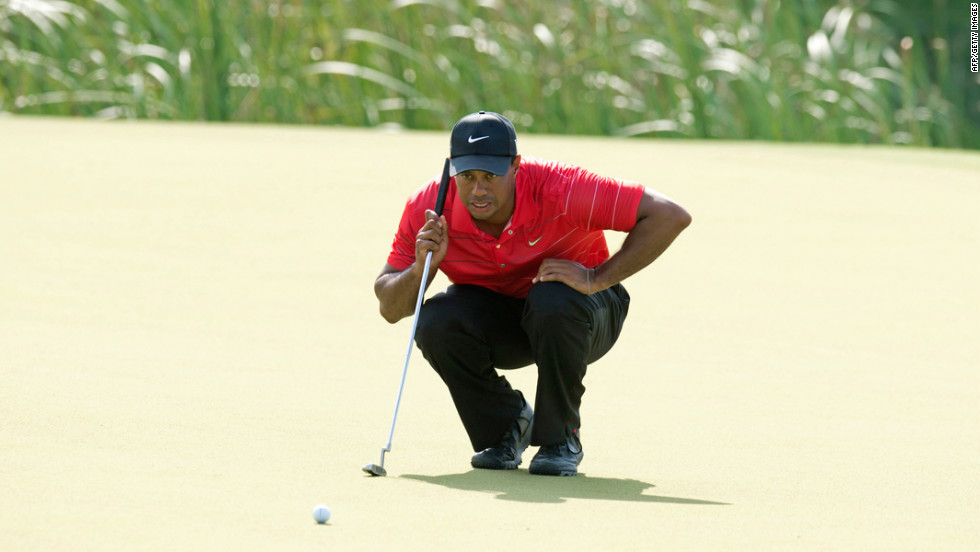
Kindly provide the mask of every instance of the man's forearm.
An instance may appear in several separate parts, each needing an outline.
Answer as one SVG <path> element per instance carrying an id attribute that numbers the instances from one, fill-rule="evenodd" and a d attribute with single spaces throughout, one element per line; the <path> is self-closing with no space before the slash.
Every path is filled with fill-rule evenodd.
<path id="1" fill-rule="evenodd" d="M 386 265 L 385 270 L 377 279 L 374 288 L 380 304 L 380 314 L 391 324 L 413 314 L 425 265 L 420 265 L 416 262 L 402 271 L 397 271 L 392 267 Z M 429 277 L 426 283 L 426 289 L 435 277 L 436 267 L 430 267 Z"/>

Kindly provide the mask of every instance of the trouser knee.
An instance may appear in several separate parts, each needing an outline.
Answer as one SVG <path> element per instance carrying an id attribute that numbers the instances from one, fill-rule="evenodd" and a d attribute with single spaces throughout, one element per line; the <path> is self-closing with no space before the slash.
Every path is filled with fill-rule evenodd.
<path id="1" fill-rule="evenodd" d="M 542 336 L 552 334 L 569 334 L 587 336 L 590 324 L 590 314 L 587 304 L 587 297 L 564 284 L 559 282 L 541 282 L 533 286 L 528 295 L 521 324 L 528 334 Z"/>
<path id="2" fill-rule="evenodd" d="M 438 344 L 440 337 L 445 335 L 447 326 L 447 319 L 437 304 L 433 304 L 431 300 L 420 309 L 414 338 L 417 345 L 422 351 L 429 349 L 434 345 Z"/>
<path id="3" fill-rule="evenodd" d="M 415 333 L 415 342 L 425 357 L 440 356 L 444 352 L 464 344 L 459 341 L 465 341 L 466 332 L 464 330 L 467 321 L 460 319 L 458 311 L 440 297 L 436 296 L 432 298 L 423 305 L 419 313 L 418 322 Z"/>

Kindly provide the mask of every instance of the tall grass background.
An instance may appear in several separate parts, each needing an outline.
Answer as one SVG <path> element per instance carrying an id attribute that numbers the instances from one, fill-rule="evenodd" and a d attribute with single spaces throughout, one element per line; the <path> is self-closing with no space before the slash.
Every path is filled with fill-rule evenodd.
<path id="1" fill-rule="evenodd" d="M 447 129 L 463 114 L 482 108 L 504 112 L 522 132 L 894 144 L 980 149 L 980 85 L 969 67 L 969 3 L 960 1 L 900 2 L 893 0 L 663 0 L 558 0 L 551 2 L 488 0 L 287 0 L 0 0 L 0 112 L 76 116 L 371 126 L 392 125 L 416 129 Z"/>

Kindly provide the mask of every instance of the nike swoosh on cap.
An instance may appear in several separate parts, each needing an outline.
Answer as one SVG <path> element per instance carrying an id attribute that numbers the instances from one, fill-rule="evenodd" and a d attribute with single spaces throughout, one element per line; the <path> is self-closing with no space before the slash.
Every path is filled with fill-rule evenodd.
<path id="1" fill-rule="evenodd" d="M 474 143 L 482 140 L 490 138 L 490 136 L 484 136 L 476 138 L 474 138 L 471 136 L 468 137 L 468 142 L 470 143 Z"/>

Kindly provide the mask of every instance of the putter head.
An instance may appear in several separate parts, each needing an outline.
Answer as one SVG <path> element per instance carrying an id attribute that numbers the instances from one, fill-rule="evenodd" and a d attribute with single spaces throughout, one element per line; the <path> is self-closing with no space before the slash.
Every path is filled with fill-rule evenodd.
<path id="1" fill-rule="evenodd" d="M 370 464 L 363 466 L 362 470 L 366 473 L 375 476 L 386 476 L 387 474 L 385 469 L 381 466 L 374 464 Z"/>

